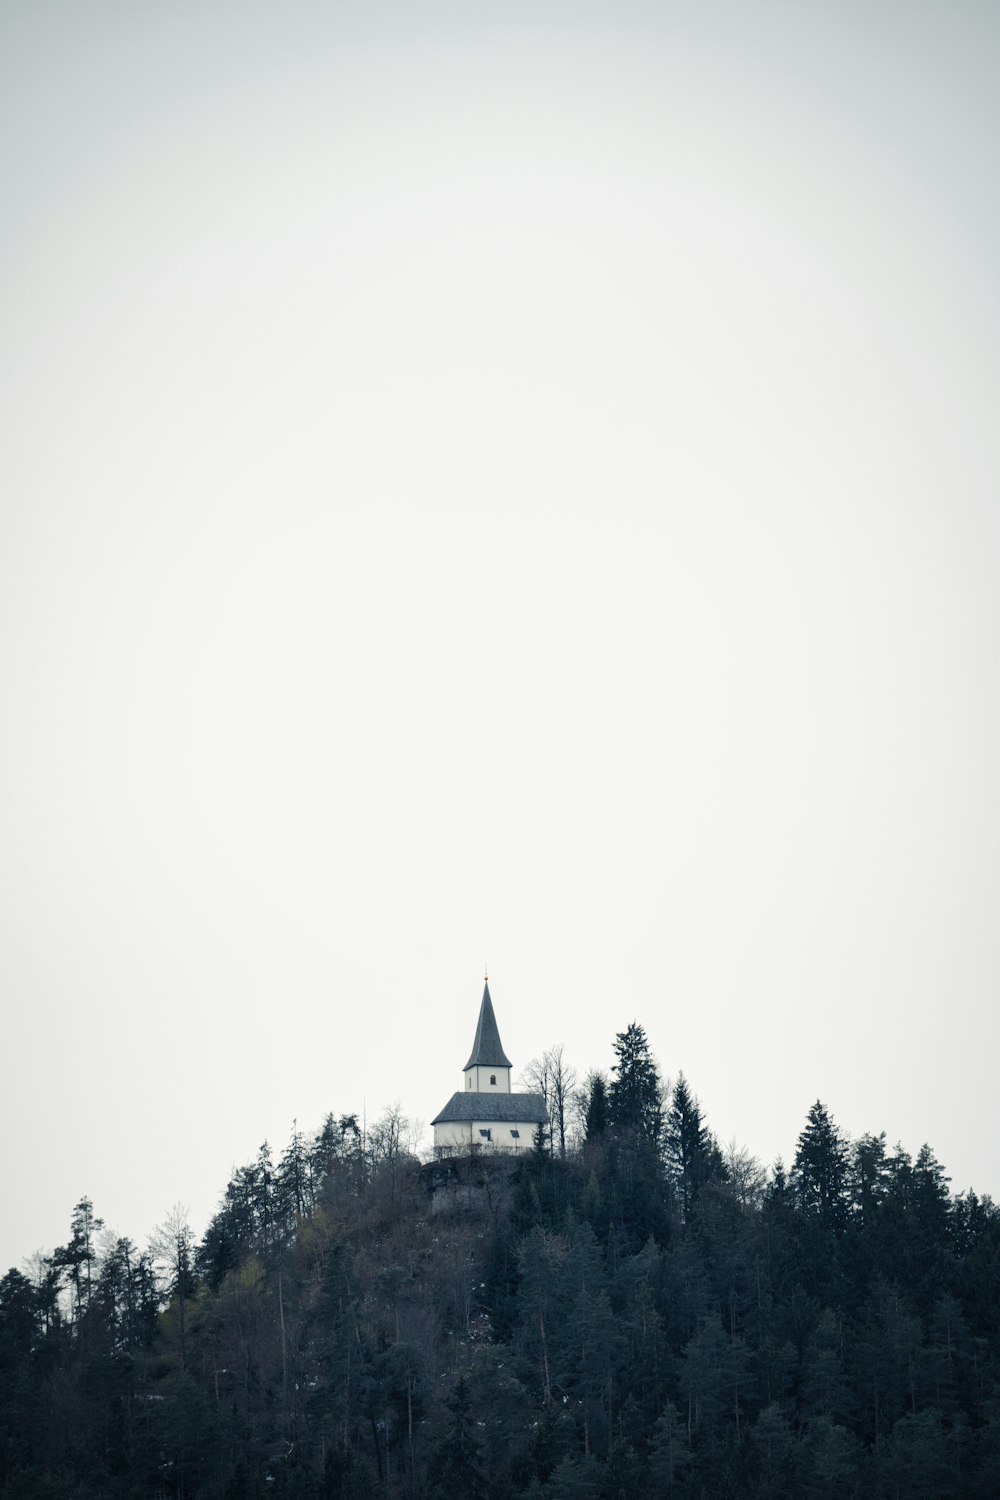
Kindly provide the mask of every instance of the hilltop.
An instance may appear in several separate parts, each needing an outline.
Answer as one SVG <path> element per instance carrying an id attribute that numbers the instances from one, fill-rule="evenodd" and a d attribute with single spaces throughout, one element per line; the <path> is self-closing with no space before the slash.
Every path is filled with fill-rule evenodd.
<path id="1" fill-rule="evenodd" d="M 100 1221 L 86 1198 L 74 1209 L 70 1235 L 32 1279 L 13 1269 L 0 1282 L 0 1488 L 11 1497 L 321 1497 L 416 1496 L 427 1500 L 614 1497 L 993 1497 L 1000 1492 L 1000 1214 L 989 1199 L 949 1194 L 945 1173 L 928 1146 L 913 1158 L 874 1134 L 848 1143 L 821 1102 L 811 1107 L 792 1164 L 766 1172 L 743 1152 L 720 1149 L 684 1076 L 665 1097 L 639 1026 L 619 1034 L 612 1078 L 592 1074 L 581 1102 L 580 1129 L 553 1152 L 542 1130 L 527 1153 L 472 1150 L 423 1166 L 406 1147 L 405 1121 L 393 1111 L 364 1136 L 355 1116 L 330 1117 L 312 1137 L 296 1132 L 276 1164 L 267 1148 L 234 1175 L 199 1243 L 179 1212 L 143 1253 L 126 1238 L 100 1248 Z"/>

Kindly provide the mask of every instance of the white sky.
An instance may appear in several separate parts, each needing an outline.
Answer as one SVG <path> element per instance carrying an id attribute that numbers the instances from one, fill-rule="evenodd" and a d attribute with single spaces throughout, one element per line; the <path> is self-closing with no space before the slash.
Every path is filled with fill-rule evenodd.
<path id="1" fill-rule="evenodd" d="M 719 1136 L 789 1158 L 809 1104 L 821 1096 L 844 1129 L 933 1144 L 957 1187 L 1000 1192 L 995 1100 L 1000 929 L 1000 590 L 999 8 L 986 3 L 493 3 L 75 4 L 22 0 L 0 14 L 0 384 L 0 995 L 4 1001 L 0 1268 L 66 1239 L 71 1205 L 86 1192 L 111 1225 L 139 1240 L 180 1199 L 201 1231 L 234 1165 L 335 1113 L 391 1104 L 428 1121 L 460 1084 L 488 958 L 501 1036 L 517 1067 L 558 1040 L 581 1068 L 610 1063 L 613 1033 L 640 1019 L 668 1075 L 684 1068 Z"/>

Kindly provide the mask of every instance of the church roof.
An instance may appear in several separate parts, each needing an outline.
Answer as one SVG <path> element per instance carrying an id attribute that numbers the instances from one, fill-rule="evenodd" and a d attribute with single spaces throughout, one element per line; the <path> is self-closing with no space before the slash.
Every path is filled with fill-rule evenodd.
<path id="1" fill-rule="evenodd" d="M 548 1117 L 543 1098 L 540 1094 L 468 1091 L 460 1091 L 455 1093 L 431 1124 L 469 1122 L 477 1120 L 529 1125 L 548 1124 Z"/>
<path id="2" fill-rule="evenodd" d="M 485 985 L 471 1056 L 464 1070 L 476 1066 L 488 1067 L 492 1066 L 513 1067 L 502 1048 L 487 981 Z"/>

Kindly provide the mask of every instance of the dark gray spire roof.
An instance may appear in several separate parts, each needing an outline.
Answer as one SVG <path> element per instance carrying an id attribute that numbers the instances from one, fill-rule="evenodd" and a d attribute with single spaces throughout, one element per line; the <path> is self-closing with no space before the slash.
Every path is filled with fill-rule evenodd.
<path id="1" fill-rule="evenodd" d="M 463 1071 L 476 1066 L 489 1066 L 513 1067 L 502 1048 L 487 981 L 485 986 L 471 1056 Z"/>

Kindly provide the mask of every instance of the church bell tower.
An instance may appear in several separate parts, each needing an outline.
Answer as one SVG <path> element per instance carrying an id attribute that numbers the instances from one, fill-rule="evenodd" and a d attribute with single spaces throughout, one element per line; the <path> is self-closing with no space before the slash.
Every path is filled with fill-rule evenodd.
<path id="1" fill-rule="evenodd" d="M 512 1065 L 502 1049 L 487 979 L 485 985 L 471 1054 L 464 1070 L 466 1092 L 511 1094 L 511 1077 Z"/>

